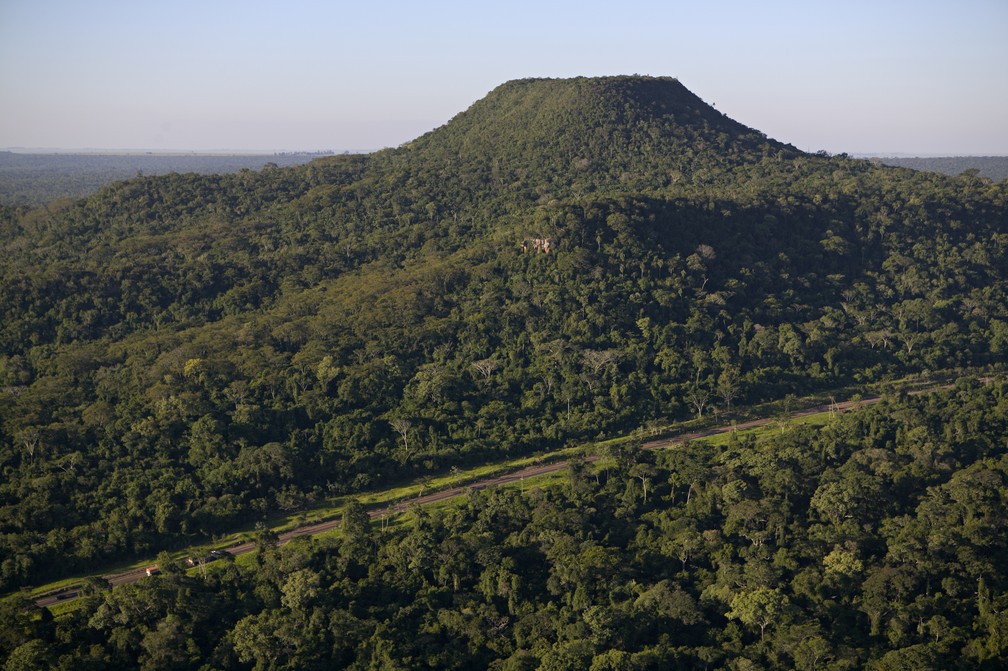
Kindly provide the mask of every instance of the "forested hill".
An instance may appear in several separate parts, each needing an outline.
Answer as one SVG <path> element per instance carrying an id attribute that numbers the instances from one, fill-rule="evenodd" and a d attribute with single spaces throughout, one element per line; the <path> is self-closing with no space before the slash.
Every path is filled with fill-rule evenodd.
<path id="1" fill-rule="evenodd" d="M 766 155 L 796 157 L 798 152 L 736 122 L 705 103 L 673 78 L 610 77 L 563 80 L 535 79 L 513 81 L 500 86 L 450 122 L 406 145 L 407 153 L 395 156 L 412 168 L 435 167 L 434 173 L 445 171 L 465 177 L 471 185 L 475 176 L 488 186 L 529 191 L 540 197 L 609 190 L 631 191 L 666 186 L 686 180 L 700 181 L 742 164 L 757 162 Z"/>
<path id="2" fill-rule="evenodd" d="M 0 588 L 6 589 L 117 557 L 141 555 L 222 532 L 278 509 L 297 510 L 317 499 L 507 454 L 517 454 L 789 394 L 923 371 L 1002 366 L 1008 351 L 1006 186 L 971 176 L 948 178 L 838 157 L 808 156 L 730 120 L 669 79 L 617 78 L 512 81 L 448 123 L 400 149 L 228 175 L 175 174 L 121 181 L 82 201 L 0 217 Z"/>

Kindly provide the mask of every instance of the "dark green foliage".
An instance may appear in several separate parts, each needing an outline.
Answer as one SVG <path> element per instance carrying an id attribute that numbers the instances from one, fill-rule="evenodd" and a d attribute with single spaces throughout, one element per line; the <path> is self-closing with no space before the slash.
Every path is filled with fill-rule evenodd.
<path id="1" fill-rule="evenodd" d="M 0 585 L 4 590 L 92 567 L 112 558 L 145 556 L 231 530 L 276 510 L 296 511 L 323 497 L 375 487 L 405 478 L 755 402 L 912 372 L 1002 365 L 1008 352 L 1006 186 L 968 176 L 952 179 L 836 157 L 804 155 L 720 115 L 672 79 L 620 78 L 511 81 L 446 125 L 396 150 L 320 159 L 304 166 L 225 175 L 140 177 L 114 184 L 86 199 L 26 212 L 4 209 L 0 223 Z M 824 516 L 853 502 L 831 501 L 824 491 Z"/>
<path id="2" fill-rule="evenodd" d="M 298 669 L 324 668 L 543 669 L 722 669 L 755 668 L 840 669 L 995 669 L 1008 662 L 1004 612 L 1008 602 L 1008 500 L 1008 388 L 1003 383 L 981 386 L 967 380 L 943 394 L 897 398 L 839 417 L 819 430 L 795 428 L 758 442 L 735 440 L 722 449 L 699 443 L 656 453 L 628 451 L 597 476 L 582 465 L 572 467 L 567 483 L 551 489 L 473 491 L 460 505 L 432 514 L 414 509 L 405 531 L 381 532 L 364 524 L 359 508 L 347 513 L 343 535 L 264 548 L 252 569 L 219 562 L 204 579 L 171 573 L 87 597 L 83 609 L 53 623 L 23 600 L 6 602 L 8 630 L 0 654 L 46 659 L 54 669 L 104 664 L 117 668 Z M 646 499 L 640 481 L 645 472 L 650 483 Z"/>

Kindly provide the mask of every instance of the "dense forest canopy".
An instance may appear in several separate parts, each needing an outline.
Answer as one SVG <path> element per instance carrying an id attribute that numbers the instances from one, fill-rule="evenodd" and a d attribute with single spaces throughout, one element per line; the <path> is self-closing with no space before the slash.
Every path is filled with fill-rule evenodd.
<path id="1" fill-rule="evenodd" d="M 122 558 L 190 544 L 281 510 L 427 473 L 785 396 L 916 372 L 1003 366 L 1007 349 L 1008 186 L 971 175 L 949 178 L 840 157 L 808 155 L 728 119 L 671 79 L 615 77 L 508 82 L 445 125 L 396 150 L 319 159 L 305 165 L 217 175 L 173 174 L 120 181 L 85 199 L 25 212 L 0 211 L 0 584 L 5 591 Z"/>
<path id="2" fill-rule="evenodd" d="M 559 487 L 473 491 L 463 503 L 431 514 L 416 507 L 404 530 L 379 530 L 359 505 L 347 509 L 339 535 L 294 541 L 280 548 L 264 533 L 255 563 L 217 562 L 187 575 L 175 564 L 162 563 L 163 575 L 114 589 L 92 580 L 78 609 L 54 622 L 22 598 L 1 603 L 7 630 L 0 640 L 9 668 L 82 669 L 534 669 L 553 670 L 738 669 L 999 669 L 1008 657 L 1008 451 L 1008 387 L 963 380 L 951 391 L 919 397 L 890 397 L 878 405 L 835 417 L 823 428 L 795 427 L 757 439 L 735 436 L 721 448 L 701 442 L 654 453 L 627 447 L 609 455 L 602 468 L 573 462 Z"/>

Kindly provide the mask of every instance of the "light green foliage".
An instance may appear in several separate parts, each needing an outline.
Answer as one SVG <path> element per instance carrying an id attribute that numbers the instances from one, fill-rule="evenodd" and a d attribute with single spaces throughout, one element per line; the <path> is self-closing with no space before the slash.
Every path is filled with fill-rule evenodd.
<path id="1" fill-rule="evenodd" d="M 761 638 L 765 637 L 765 631 L 768 626 L 777 622 L 785 614 L 788 603 L 787 598 L 780 590 L 763 587 L 758 587 L 752 591 L 742 592 L 732 597 L 730 604 L 731 610 L 725 614 L 730 619 L 737 619 L 751 627 L 759 628 Z"/>
<path id="2" fill-rule="evenodd" d="M 832 551 L 823 558 L 823 562 L 824 570 L 827 575 L 834 575 L 846 577 L 853 577 L 859 575 L 863 569 L 863 563 L 858 559 L 856 551 L 850 548 L 835 547 Z"/>

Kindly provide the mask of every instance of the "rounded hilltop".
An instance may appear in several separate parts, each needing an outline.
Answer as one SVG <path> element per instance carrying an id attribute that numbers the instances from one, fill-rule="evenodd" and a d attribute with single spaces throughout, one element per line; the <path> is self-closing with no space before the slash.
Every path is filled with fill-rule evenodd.
<path id="1" fill-rule="evenodd" d="M 681 174 L 688 176 L 702 169 L 719 171 L 743 163 L 757 162 L 767 155 L 799 154 L 793 147 L 768 139 L 765 135 L 730 118 L 710 106 L 674 78 L 633 75 L 560 79 L 517 79 L 502 84 L 445 124 L 403 147 L 413 154 L 423 154 L 426 161 L 440 157 L 454 167 L 490 165 L 501 179 L 514 183 L 511 175 L 554 182 L 575 176 L 599 186 L 643 180 L 653 185 L 655 175 Z"/>

